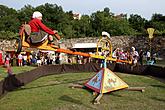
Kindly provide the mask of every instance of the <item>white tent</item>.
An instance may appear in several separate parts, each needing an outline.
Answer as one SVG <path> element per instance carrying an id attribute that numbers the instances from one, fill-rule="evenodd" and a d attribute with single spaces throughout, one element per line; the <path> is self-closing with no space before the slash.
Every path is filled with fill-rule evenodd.
<path id="1" fill-rule="evenodd" d="M 73 49 L 80 48 L 97 48 L 97 43 L 77 43 L 75 44 L 74 44 L 73 48 L 72 46 Z M 100 47 L 100 46 L 99 45 L 99 47 Z"/>

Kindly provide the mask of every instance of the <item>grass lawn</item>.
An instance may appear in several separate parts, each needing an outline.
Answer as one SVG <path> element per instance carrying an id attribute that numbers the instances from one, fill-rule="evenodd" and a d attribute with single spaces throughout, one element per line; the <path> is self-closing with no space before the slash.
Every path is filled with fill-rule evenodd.
<path id="1" fill-rule="evenodd" d="M 37 67 L 29 66 L 24 66 L 20 67 L 17 66 L 13 67 L 12 66 L 13 73 L 16 74 L 22 73 L 28 71 L 29 71 L 36 68 Z M 5 79 L 3 78 L 7 77 L 7 69 L 1 66 L 0 67 L 0 80 Z"/>
<path id="2" fill-rule="evenodd" d="M 54 75 L 43 77 L 36 80 L 30 83 L 23 87 L 12 92 L 9 92 L 7 95 L 0 99 L 0 110 L 165 110 L 165 84 L 149 77 L 133 75 L 120 73 L 116 73 L 120 78 L 126 82 L 129 86 L 134 87 L 146 87 L 145 92 L 143 93 L 136 91 L 132 91 L 120 90 L 105 94 L 104 95 L 101 100 L 101 104 L 99 105 L 93 105 L 92 102 L 95 97 L 95 96 L 92 95 L 92 90 L 74 88 L 76 89 L 69 88 L 69 85 L 75 83 L 83 83 L 93 76 L 95 74 L 93 73 L 65 73 L 67 74 Z"/>

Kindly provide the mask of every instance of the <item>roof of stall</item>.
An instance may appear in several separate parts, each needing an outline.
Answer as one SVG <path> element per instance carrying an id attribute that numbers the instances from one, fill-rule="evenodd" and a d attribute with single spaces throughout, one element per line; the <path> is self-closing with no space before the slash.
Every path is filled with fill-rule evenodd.
<path id="1" fill-rule="evenodd" d="M 74 44 L 73 48 L 72 46 L 73 49 L 80 48 L 97 48 L 97 43 L 77 43 L 75 44 Z M 101 47 L 100 45 L 99 47 Z"/>

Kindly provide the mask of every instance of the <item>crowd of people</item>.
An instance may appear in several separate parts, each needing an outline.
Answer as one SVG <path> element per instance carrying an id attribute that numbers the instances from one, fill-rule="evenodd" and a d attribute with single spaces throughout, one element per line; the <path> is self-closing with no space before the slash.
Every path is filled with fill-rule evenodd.
<path id="1" fill-rule="evenodd" d="M 79 55 L 68 55 L 63 53 L 59 53 L 51 52 L 52 53 L 47 52 L 43 52 L 39 51 L 40 52 L 34 52 L 29 54 L 31 55 L 27 55 L 26 53 L 19 54 L 17 55 L 13 55 L 11 58 L 10 54 L 6 54 L 5 57 L 5 63 L 4 61 L 5 66 L 11 65 L 11 66 L 15 65 L 20 66 L 32 65 L 36 65 L 41 66 L 41 65 L 58 64 L 71 63 L 71 64 L 75 63 L 79 64 L 83 64 L 93 62 L 99 62 L 99 60 L 91 58 L 87 58 Z M 131 61 L 132 59 L 132 64 L 136 66 L 137 65 L 143 65 L 144 59 L 145 56 L 146 58 L 146 62 L 150 61 L 152 60 L 155 64 L 156 62 L 155 58 L 156 56 L 154 53 L 152 58 L 151 59 L 151 55 L 149 51 L 145 52 L 141 49 L 142 50 L 137 51 L 135 47 L 133 47 L 132 46 L 131 51 L 125 51 L 121 48 L 116 48 L 112 53 L 112 58 L 117 59 Z M 106 54 L 108 53 L 103 52 L 99 54 L 102 55 Z"/>

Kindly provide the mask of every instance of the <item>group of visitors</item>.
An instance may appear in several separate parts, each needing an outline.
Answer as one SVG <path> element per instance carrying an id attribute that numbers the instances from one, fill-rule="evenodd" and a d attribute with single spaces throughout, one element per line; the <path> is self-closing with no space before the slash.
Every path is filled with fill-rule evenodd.
<path id="1" fill-rule="evenodd" d="M 58 64 L 75 63 L 79 64 L 83 64 L 93 62 L 98 62 L 99 64 L 99 60 L 98 59 L 88 58 L 78 55 L 69 55 L 62 53 L 53 53 L 38 51 L 39 52 L 34 52 L 29 54 L 29 55 L 25 52 L 21 52 L 21 53 L 17 55 L 18 54 L 11 55 L 8 53 L 7 52 L 4 59 L 5 63 L 4 61 L 5 66 L 11 65 L 11 66 L 15 65 L 20 66 L 32 65 L 36 65 L 41 66 L 41 65 Z M 144 57 L 146 57 L 146 62 L 151 61 L 151 60 L 155 62 L 153 63 L 156 63 L 155 56 L 156 58 L 156 54 L 153 54 L 151 57 L 151 53 L 148 51 L 146 51 L 146 52 L 141 49 L 142 50 L 137 51 L 135 47 L 131 47 L 131 49 L 129 50 L 125 50 L 121 48 L 116 48 L 112 53 L 112 58 L 118 59 L 120 60 L 124 60 L 131 61 L 132 59 L 132 63 L 134 66 L 139 65 L 143 65 L 144 61 Z M 106 52 L 98 53 L 103 56 L 107 56 L 110 54 L 105 51 Z M 96 54 L 91 52 L 88 54 Z"/>
<path id="2" fill-rule="evenodd" d="M 151 56 L 151 53 L 148 51 L 146 51 L 146 52 L 141 49 L 138 51 L 137 51 L 135 47 L 131 47 L 131 50 L 130 51 L 126 50 L 128 51 L 123 51 L 123 49 L 121 48 L 116 48 L 113 52 L 112 57 L 115 58 L 122 60 L 130 60 L 128 61 L 132 60 L 133 65 L 143 65 L 144 59 L 145 61 L 144 56 L 146 59 L 146 63 L 150 61 L 154 61 L 152 62 L 156 63 L 156 53 Z"/>

